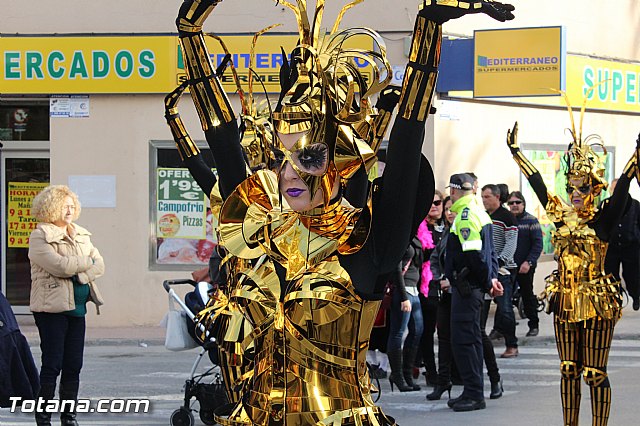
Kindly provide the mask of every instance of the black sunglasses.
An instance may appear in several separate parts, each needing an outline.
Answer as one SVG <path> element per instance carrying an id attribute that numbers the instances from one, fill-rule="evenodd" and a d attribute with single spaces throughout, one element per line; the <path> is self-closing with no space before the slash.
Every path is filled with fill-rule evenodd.
<path id="1" fill-rule="evenodd" d="M 507 205 L 519 205 L 523 203 L 523 201 L 519 200 L 511 200 L 513 201 L 508 201 Z"/>
<path id="2" fill-rule="evenodd" d="M 436 206 L 440 206 L 442 204 L 442 200 L 434 200 L 432 204 L 432 205 Z"/>
<path id="3" fill-rule="evenodd" d="M 577 187 L 570 184 L 567 184 L 566 190 L 568 194 L 572 194 L 575 190 L 582 194 L 588 194 L 591 189 L 592 189 L 591 185 L 587 184 Z"/>

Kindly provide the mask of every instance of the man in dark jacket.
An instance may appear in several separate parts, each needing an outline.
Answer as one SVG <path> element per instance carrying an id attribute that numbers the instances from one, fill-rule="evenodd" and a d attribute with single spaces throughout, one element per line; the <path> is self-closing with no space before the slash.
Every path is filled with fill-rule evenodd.
<path id="1" fill-rule="evenodd" d="M 628 194 L 628 200 L 625 208 L 625 212 L 620 222 L 615 229 L 611 236 L 605 262 L 605 271 L 614 275 L 620 281 L 620 267 L 622 264 L 622 276 L 624 280 L 627 291 L 633 302 L 633 310 L 640 310 L 640 203 Z M 618 179 L 616 179 L 611 183 L 610 192 L 612 194 Z"/>
<path id="2" fill-rule="evenodd" d="M 482 368 L 483 362 L 483 350 L 480 326 L 480 317 L 483 300 L 483 292 L 489 292 L 492 296 L 501 295 L 502 287 L 497 279 L 492 279 L 497 265 L 492 239 L 492 223 L 490 218 L 477 203 L 472 191 L 473 179 L 468 174 L 457 174 L 450 177 L 450 191 L 453 204 L 450 209 L 457 214 L 451 229 L 451 234 L 447 241 L 447 255 L 445 261 L 445 274 L 452 286 L 451 325 L 451 340 L 454 357 L 464 385 L 464 390 L 460 396 L 449 401 L 448 405 L 455 411 L 471 411 L 485 408 Z"/>
<path id="3" fill-rule="evenodd" d="M 514 191 L 509 196 L 507 203 L 509 208 L 516 218 L 518 225 L 518 238 L 516 251 L 514 255 L 514 260 L 518 267 L 518 272 L 516 276 L 516 282 L 520 289 L 520 294 L 524 305 L 524 309 L 528 322 L 529 330 L 525 336 L 537 336 L 539 332 L 538 305 L 538 301 L 533 290 L 533 279 L 538 259 L 541 254 L 543 246 L 542 232 L 539 221 L 532 215 L 526 212 L 526 202 L 523 195 L 520 191 Z"/>

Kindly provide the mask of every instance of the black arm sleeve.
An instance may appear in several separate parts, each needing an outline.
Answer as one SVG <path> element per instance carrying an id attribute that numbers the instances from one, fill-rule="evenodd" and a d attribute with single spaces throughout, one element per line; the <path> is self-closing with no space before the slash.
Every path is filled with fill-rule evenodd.
<path id="1" fill-rule="evenodd" d="M 208 196 L 210 196 L 211 192 L 217 181 L 216 176 L 206 164 L 200 153 L 184 159 L 183 163 L 189 170 L 189 171 L 204 193 Z"/>
<path id="2" fill-rule="evenodd" d="M 398 112 L 391 131 L 380 195 L 374 208 L 371 236 L 374 240 L 375 259 L 380 270 L 391 270 L 401 258 L 415 229 L 423 217 L 416 218 L 416 201 L 418 197 L 432 199 L 435 188 L 433 174 L 428 165 L 422 167 L 424 182 L 419 182 L 421 171 L 421 149 L 425 133 L 425 122 L 429 114 L 437 80 L 437 71 L 440 60 L 440 49 L 442 38 L 442 26 L 423 13 L 417 16 L 413 32 L 411 52 L 404 76 L 398 107 Z"/>
<path id="3" fill-rule="evenodd" d="M 370 238 L 373 238 L 375 256 L 380 270 L 391 270 L 400 260 L 412 236 L 411 234 L 415 224 L 414 216 L 419 185 L 433 197 L 435 187 L 432 172 L 427 182 L 419 182 L 421 158 L 420 154 L 424 133 L 424 123 L 398 117 L 395 122 L 391 133 L 386 165 L 382 180 L 381 191 L 375 199 L 374 211 Z"/>
<path id="4" fill-rule="evenodd" d="M 398 291 L 401 297 L 399 298 L 403 301 L 409 300 L 406 291 L 406 287 L 403 274 L 404 266 L 402 261 L 398 263 L 396 268 L 391 275 L 393 284 L 395 285 L 394 291 Z"/>
<path id="5" fill-rule="evenodd" d="M 212 153 L 217 169 L 221 195 L 224 200 L 247 176 L 246 167 L 240 142 L 239 128 L 236 121 L 234 120 L 208 129 L 205 133 L 206 138 Z"/>
<path id="6" fill-rule="evenodd" d="M 619 223 L 623 216 L 628 198 L 628 194 L 630 183 L 629 177 L 624 173 L 618 180 L 614 191 L 611 197 L 604 202 L 600 216 L 597 219 L 594 228 L 598 237 L 604 241 L 608 241 L 611 233 L 615 226 Z"/>
<path id="7" fill-rule="evenodd" d="M 540 202 L 545 209 L 548 202 L 548 193 L 547 188 L 539 172 L 537 172 L 527 178 Z"/>
<path id="8" fill-rule="evenodd" d="M 366 204 L 369 190 L 369 183 L 367 173 L 365 168 L 361 167 L 348 182 L 345 191 L 345 197 L 351 205 L 357 208 L 362 208 Z"/>

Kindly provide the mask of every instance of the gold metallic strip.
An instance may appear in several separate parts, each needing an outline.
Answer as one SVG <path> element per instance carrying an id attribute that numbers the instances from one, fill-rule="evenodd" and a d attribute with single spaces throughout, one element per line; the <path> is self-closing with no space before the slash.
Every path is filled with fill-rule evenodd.
<path id="1" fill-rule="evenodd" d="M 344 367 L 351 368 L 356 368 L 356 360 L 335 356 L 327 352 L 320 349 L 299 333 L 291 324 L 287 319 L 285 322 L 285 326 L 287 330 L 296 337 L 297 343 L 305 349 L 328 362 Z"/>
<path id="2" fill-rule="evenodd" d="M 424 34 L 424 28 L 427 23 L 427 19 L 418 15 L 414 28 L 414 32 L 411 49 L 409 57 L 409 61 L 414 62 L 418 62 L 418 58 L 420 54 L 421 47 Z"/>
<path id="3" fill-rule="evenodd" d="M 354 305 L 351 299 L 346 298 L 338 296 L 334 294 L 329 294 L 325 292 L 313 291 L 295 291 L 287 294 L 284 299 L 284 302 L 292 301 L 296 301 L 304 299 L 308 299 L 328 301 L 334 302 L 336 304 L 341 307 L 348 308 L 358 311 L 359 307 Z"/>
<path id="4" fill-rule="evenodd" d="M 520 168 L 522 172 L 527 178 L 538 172 L 534 165 L 527 159 L 521 151 L 517 151 L 513 157 L 516 162 Z"/>
<path id="5" fill-rule="evenodd" d="M 424 40 L 421 51 L 420 57 L 417 61 L 413 61 L 424 65 L 428 64 L 429 56 L 432 48 L 437 47 L 440 41 L 441 35 L 441 26 L 430 20 L 427 25 L 426 32 L 423 36 Z M 437 66 L 439 62 L 435 62 L 433 65 Z"/>
<path id="6" fill-rule="evenodd" d="M 211 76 L 215 73 L 212 67 L 211 59 L 208 53 L 205 40 L 203 34 L 199 34 L 198 36 L 190 39 L 191 43 L 193 43 L 193 51 L 196 55 L 194 59 L 196 59 L 198 64 L 201 68 L 203 77 Z"/>
<path id="7" fill-rule="evenodd" d="M 200 101 L 203 103 L 202 108 L 206 115 L 208 124 L 214 126 L 219 125 L 219 119 L 216 114 L 214 105 L 210 96 L 207 90 L 207 82 L 199 82 L 195 86 L 200 97 Z"/>
<path id="8" fill-rule="evenodd" d="M 234 119 L 230 103 L 224 91 L 221 87 L 217 78 L 213 76 L 212 86 L 215 97 L 222 114 L 221 118 L 223 122 L 227 123 L 232 121 Z"/>
<path id="9" fill-rule="evenodd" d="M 628 161 L 623 171 L 623 174 L 627 176 L 630 180 L 634 175 L 638 174 L 638 153 L 636 150 Z"/>
<path id="10" fill-rule="evenodd" d="M 180 41 L 182 45 L 185 65 L 185 71 L 189 79 L 198 79 L 202 78 L 199 67 L 197 67 L 197 62 L 195 53 L 193 49 L 193 45 L 192 38 L 181 38 Z"/>
<path id="11" fill-rule="evenodd" d="M 419 108 L 417 117 L 418 121 L 425 121 L 428 116 L 432 102 L 431 94 L 428 99 L 424 98 L 421 103 Z M 429 93 L 434 94 L 437 77 L 437 73 L 433 72 L 428 75 L 427 84 L 425 91 L 425 94 Z"/>
<path id="12" fill-rule="evenodd" d="M 421 85 L 424 73 L 420 70 L 414 69 L 414 72 L 412 74 L 413 80 L 408 88 L 408 95 L 405 102 L 401 107 L 404 110 L 399 111 L 403 118 L 410 119 L 415 106 L 416 99 Z M 410 67 L 406 68 L 409 69 Z"/>

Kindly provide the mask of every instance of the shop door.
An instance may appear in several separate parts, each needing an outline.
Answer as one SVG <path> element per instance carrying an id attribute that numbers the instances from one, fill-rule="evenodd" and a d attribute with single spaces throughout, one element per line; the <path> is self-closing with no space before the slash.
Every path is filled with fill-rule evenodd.
<path id="1" fill-rule="evenodd" d="M 17 314 L 28 313 L 30 286 L 30 265 L 28 257 L 28 249 L 29 235 L 36 225 L 36 221 L 31 214 L 31 202 L 36 193 L 49 184 L 50 178 L 50 168 L 48 142 L 3 142 L 4 146 L 0 150 L 1 190 L 1 211 L 2 215 L 1 244 L 1 261 L 0 276 L 1 288 Z"/>

